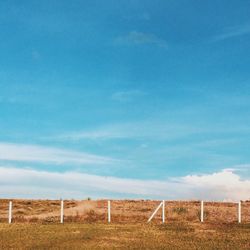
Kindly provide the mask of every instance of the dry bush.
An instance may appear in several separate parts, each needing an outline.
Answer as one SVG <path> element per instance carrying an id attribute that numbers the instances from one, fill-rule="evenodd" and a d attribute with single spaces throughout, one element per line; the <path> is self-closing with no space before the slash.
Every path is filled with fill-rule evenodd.
<path id="1" fill-rule="evenodd" d="M 173 210 L 173 212 L 178 214 L 179 215 L 185 214 L 189 211 L 186 210 L 188 209 L 184 207 L 175 207 L 177 208 L 173 208 L 172 212 Z"/>

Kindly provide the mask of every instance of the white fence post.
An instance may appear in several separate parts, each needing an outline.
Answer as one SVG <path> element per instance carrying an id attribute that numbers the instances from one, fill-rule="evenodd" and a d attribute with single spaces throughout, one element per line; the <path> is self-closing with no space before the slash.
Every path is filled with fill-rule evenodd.
<path id="1" fill-rule="evenodd" d="M 204 222 L 204 202 L 202 199 L 201 203 L 201 207 L 200 216 L 200 221 L 203 222 Z"/>
<path id="2" fill-rule="evenodd" d="M 165 221 L 165 202 L 163 199 L 162 204 L 162 222 L 164 225 Z"/>
<path id="3" fill-rule="evenodd" d="M 163 203 L 162 201 L 156 209 L 148 220 L 149 223 L 155 215 L 161 207 L 162 205 L 163 207 Z"/>
<path id="4" fill-rule="evenodd" d="M 12 220 L 12 201 L 9 201 L 9 210 L 8 219 L 8 223 L 11 224 Z"/>
<path id="5" fill-rule="evenodd" d="M 60 219 L 60 223 L 63 223 L 64 221 L 64 202 L 65 201 L 61 200 L 61 206 Z"/>
<path id="6" fill-rule="evenodd" d="M 241 201 L 239 201 L 238 204 L 238 223 L 241 223 Z"/>
<path id="7" fill-rule="evenodd" d="M 108 204 L 108 223 L 112 222 L 111 221 L 111 203 L 109 199 Z"/>

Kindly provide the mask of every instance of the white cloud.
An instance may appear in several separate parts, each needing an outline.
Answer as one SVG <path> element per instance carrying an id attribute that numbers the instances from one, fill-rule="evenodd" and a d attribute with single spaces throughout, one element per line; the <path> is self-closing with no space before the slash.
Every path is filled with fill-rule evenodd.
<path id="1" fill-rule="evenodd" d="M 132 31 L 127 34 L 123 36 L 118 37 L 115 39 L 115 43 L 118 44 L 125 45 L 129 45 L 134 44 L 132 45 L 150 44 L 155 45 L 159 47 L 166 48 L 168 48 L 167 42 L 163 39 L 160 38 L 153 34 L 140 32 L 136 31 Z"/>
<path id="2" fill-rule="evenodd" d="M 4 167 L 0 167 L 0 193 L 1 197 L 60 198 L 58 197 L 69 198 L 83 198 L 91 195 L 95 198 L 114 197 L 129 198 L 133 197 L 144 198 L 187 199 L 222 200 L 231 200 L 235 201 L 249 199 L 250 197 L 250 180 L 241 180 L 239 176 L 231 170 L 224 170 L 213 174 L 197 175 L 191 175 L 164 181 L 152 180 L 145 180 L 131 179 L 93 175 L 75 172 L 70 172 L 60 173 L 40 171 L 29 169 L 21 169 Z"/>
<path id="3" fill-rule="evenodd" d="M 240 176 L 235 173 L 233 169 L 225 169 L 223 171 L 211 174 L 203 175 L 190 175 L 182 178 L 183 182 L 191 186 L 193 191 L 197 190 L 197 191 L 201 197 L 203 193 L 204 195 L 210 199 L 217 198 L 221 197 L 221 199 L 230 200 L 250 199 L 250 180 L 241 180 Z"/>
<path id="4" fill-rule="evenodd" d="M 211 40 L 214 41 L 218 41 L 225 40 L 231 38 L 245 35 L 250 34 L 250 24 L 245 24 L 247 25 L 237 26 L 230 27 L 226 29 L 220 34 L 216 36 Z"/>
<path id="5" fill-rule="evenodd" d="M 62 164 L 109 164 L 117 162 L 117 161 L 111 158 L 99 156 L 97 155 L 81 152 L 61 149 L 50 147 L 39 146 L 33 145 L 20 144 L 8 143 L 0 143 L 0 160 L 12 161 L 31 162 Z"/>

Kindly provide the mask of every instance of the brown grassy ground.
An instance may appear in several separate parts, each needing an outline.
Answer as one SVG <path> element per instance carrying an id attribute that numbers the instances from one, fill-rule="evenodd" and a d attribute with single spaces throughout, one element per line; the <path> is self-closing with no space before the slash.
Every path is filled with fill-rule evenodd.
<path id="1" fill-rule="evenodd" d="M 59 221 L 60 209 L 60 201 L 56 200 L 13 200 L 13 222 L 37 222 L 46 223 L 50 222 L 54 223 Z M 113 223 L 132 223 L 136 222 L 145 223 L 161 201 L 145 200 L 113 200 L 111 203 L 111 218 Z M 101 200 L 92 201 L 84 200 L 80 201 L 70 200 L 64 201 L 64 218 L 65 222 L 95 222 L 102 223 L 107 222 L 107 200 Z M 199 222 L 200 214 L 200 201 L 166 201 L 166 221 L 171 222 Z M 237 204 L 227 203 L 205 202 L 204 207 L 205 222 L 212 223 L 230 223 L 237 222 Z M 6 222 L 8 215 L 8 204 L 9 200 L 0 199 L 0 222 Z M 242 202 L 242 222 L 245 223 L 250 222 L 250 201 Z M 160 223 L 161 219 L 161 212 L 160 210 L 153 220 L 153 223 Z"/>
<path id="2" fill-rule="evenodd" d="M 5 223 L 0 223 L 0 249 L 191 249 L 250 249 L 250 224 L 216 224 L 204 223 L 206 224 L 186 222 L 184 223 L 174 222 L 163 225 L 158 224 L 127 224 L 120 224 L 86 223 L 73 223 L 61 224 L 55 223 L 51 224 L 31 223 L 17 223 L 9 225 Z"/>
<path id="3" fill-rule="evenodd" d="M 185 202 L 177 201 L 166 201 L 166 225 L 161 225 L 161 210 L 156 216 L 150 224 L 146 223 L 151 214 L 161 201 L 143 200 L 115 200 L 111 201 L 112 221 L 111 225 L 107 224 L 107 200 L 88 201 L 88 200 L 77 201 L 73 200 L 68 200 L 64 202 L 64 218 L 65 224 L 59 224 L 60 206 L 60 201 L 56 200 L 13 200 L 13 224 L 9 225 L 6 223 L 8 219 L 8 204 L 9 200 L 1 200 L 0 201 L 0 249 L 250 249 L 250 202 L 242 202 L 242 224 L 237 224 L 237 204 L 229 203 L 223 203 L 205 202 L 205 223 L 199 223 L 200 211 L 200 201 L 194 201 Z"/>

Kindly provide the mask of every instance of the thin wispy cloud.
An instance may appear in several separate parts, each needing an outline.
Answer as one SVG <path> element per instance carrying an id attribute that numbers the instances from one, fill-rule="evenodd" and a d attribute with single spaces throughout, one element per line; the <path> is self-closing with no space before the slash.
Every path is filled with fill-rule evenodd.
<path id="1" fill-rule="evenodd" d="M 116 197 L 120 195 L 124 198 L 134 197 L 149 198 L 182 199 L 229 200 L 237 201 L 240 200 L 245 200 L 250 198 L 250 180 L 241 180 L 240 176 L 233 172 L 233 170 L 227 169 L 211 174 L 195 175 L 191 175 L 163 181 L 155 180 L 143 180 L 112 177 L 107 177 L 74 172 L 66 172 L 62 173 L 41 171 L 30 169 L 26 169 L 10 168 L 2 166 L 0 169 L 0 182 L 1 188 L 0 195 L 4 197 L 13 197 L 17 196 L 27 198 L 27 197 L 38 198 L 44 197 L 49 198 L 56 198 L 60 197 L 67 198 L 79 198 L 86 197 L 90 194 L 97 198 L 103 198 L 105 193 L 111 194 L 108 197 Z M 29 191 L 27 196 L 27 189 Z"/>
<path id="2" fill-rule="evenodd" d="M 22 101 L 20 97 L 6 97 L 0 96 L 0 103 L 11 104 L 17 104 L 22 103 Z"/>
<path id="3" fill-rule="evenodd" d="M 22 144 L 4 143 L 0 143 L 0 160 L 8 161 L 31 162 L 42 163 L 65 164 L 112 164 L 118 161 L 108 157 L 104 157 L 88 153 L 62 149 L 58 148 L 41 146 L 33 145 Z"/>
<path id="4" fill-rule="evenodd" d="M 132 20 L 139 21 L 137 20 L 142 21 L 147 21 L 151 20 L 151 16 L 150 13 L 146 12 L 141 12 L 143 13 L 139 13 L 134 15 L 130 14 L 131 15 L 126 15 L 123 17 L 125 20 L 134 21 Z"/>
<path id="5" fill-rule="evenodd" d="M 73 132 L 67 133 L 57 136 L 57 139 L 66 140 L 96 139 L 129 139 L 127 138 L 133 139 L 140 138 L 155 139 L 153 140 L 160 139 L 160 140 L 165 139 L 176 138 L 203 131 L 205 131 L 197 127 L 185 125 L 164 123 L 163 121 L 146 121 L 142 122 L 136 122 L 116 124 L 112 124 L 104 126 L 99 128 L 82 131 L 77 132 Z"/>
<path id="6" fill-rule="evenodd" d="M 33 49 L 31 55 L 32 55 L 32 59 L 35 60 L 39 60 L 41 57 L 41 55 L 38 50 Z"/>
<path id="7" fill-rule="evenodd" d="M 248 35 L 250 34 L 250 24 L 246 24 L 244 25 L 234 26 L 226 28 L 223 32 L 217 35 L 212 38 L 212 42 L 220 41 L 232 38 L 241 36 Z"/>
<path id="8" fill-rule="evenodd" d="M 160 38 L 154 34 L 149 33 L 145 33 L 136 31 L 132 31 L 127 34 L 123 36 L 120 36 L 115 39 L 115 43 L 121 45 L 138 45 L 149 44 L 157 46 L 163 48 L 168 48 L 168 46 L 167 42 L 163 39 Z"/>
<path id="9" fill-rule="evenodd" d="M 175 122 L 171 122 L 167 120 L 157 118 L 157 119 L 134 121 L 121 123 L 117 123 L 107 124 L 102 126 L 90 128 L 86 128 L 82 130 L 76 131 L 66 132 L 60 135 L 55 136 L 51 137 L 56 140 L 70 140 L 93 139 L 136 139 L 141 138 L 156 140 L 166 140 L 171 139 L 185 138 L 191 135 L 197 135 L 201 134 L 210 136 L 212 141 L 208 142 L 218 145 L 221 142 L 219 137 L 218 139 L 218 134 L 223 135 L 234 134 L 239 132 L 244 133 L 249 133 L 250 130 L 249 127 L 244 124 L 230 124 L 226 127 L 224 123 L 212 124 L 200 124 L 199 122 L 193 123 L 189 121 L 185 123 Z"/>
<path id="10" fill-rule="evenodd" d="M 113 100 L 121 102 L 129 102 L 133 100 L 137 100 L 137 99 L 146 95 L 146 92 L 138 90 L 132 90 L 130 91 L 120 91 L 113 93 L 112 98 Z"/>

